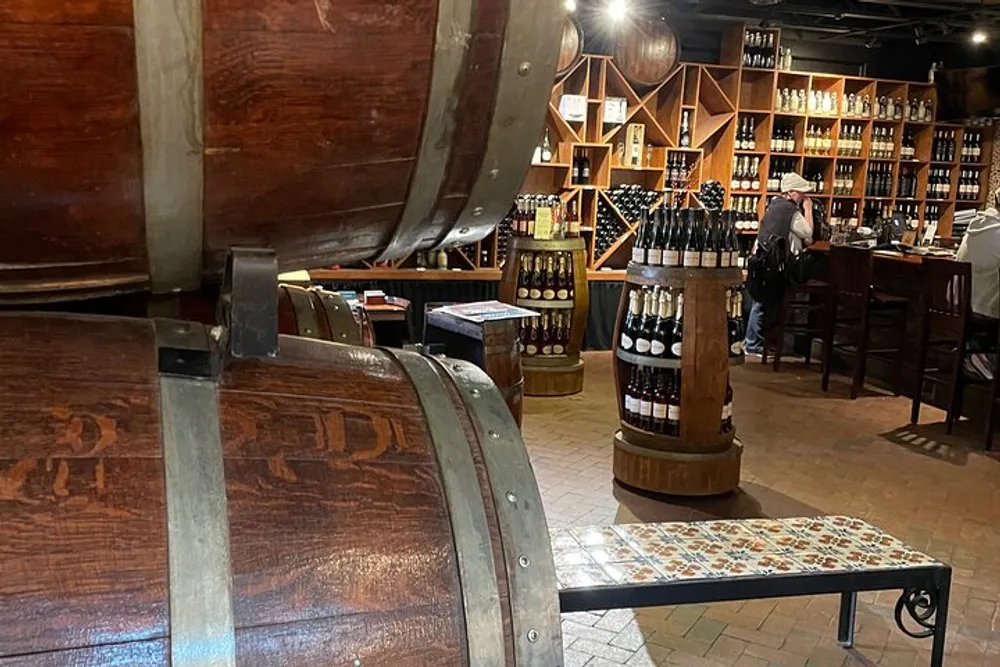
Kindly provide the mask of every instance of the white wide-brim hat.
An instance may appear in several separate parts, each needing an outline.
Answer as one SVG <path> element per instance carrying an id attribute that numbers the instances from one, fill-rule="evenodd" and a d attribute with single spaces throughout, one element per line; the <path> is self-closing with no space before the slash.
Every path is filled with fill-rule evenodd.
<path id="1" fill-rule="evenodd" d="M 783 175 L 780 185 L 781 191 L 786 193 L 795 191 L 805 193 L 811 191 L 811 184 L 804 178 L 800 175 L 794 172 L 790 172 Z"/>

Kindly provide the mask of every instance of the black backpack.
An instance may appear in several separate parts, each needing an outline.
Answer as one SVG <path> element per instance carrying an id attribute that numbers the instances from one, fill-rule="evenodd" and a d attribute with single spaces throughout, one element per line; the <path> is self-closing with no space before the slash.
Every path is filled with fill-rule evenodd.
<path id="1" fill-rule="evenodd" d="M 782 299 L 787 282 L 787 268 L 789 257 L 788 238 L 772 235 L 768 239 L 758 240 L 757 248 L 748 261 L 747 268 L 748 272 L 747 283 L 747 288 L 754 301 L 765 303 L 773 303 Z"/>

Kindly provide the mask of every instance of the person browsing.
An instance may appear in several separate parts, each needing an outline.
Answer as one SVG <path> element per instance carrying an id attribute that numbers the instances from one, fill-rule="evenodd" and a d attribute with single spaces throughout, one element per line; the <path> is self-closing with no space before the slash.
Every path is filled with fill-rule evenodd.
<path id="1" fill-rule="evenodd" d="M 814 232 L 813 207 L 808 194 L 811 189 L 811 184 L 799 174 L 791 172 L 784 175 L 781 180 L 782 194 L 775 197 L 768 206 L 761 221 L 758 239 L 787 238 L 789 251 L 793 256 L 799 253 L 812 241 Z M 746 354 L 762 354 L 764 350 L 763 330 L 767 311 L 781 304 L 767 304 L 754 300 L 751 307 L 748 319 L 744 344 Z"/>

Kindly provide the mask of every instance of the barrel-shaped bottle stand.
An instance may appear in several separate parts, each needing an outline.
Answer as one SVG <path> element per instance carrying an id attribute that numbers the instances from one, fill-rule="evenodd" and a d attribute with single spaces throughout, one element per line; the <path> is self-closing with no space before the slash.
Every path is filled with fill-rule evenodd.
<path id="1" fill-rule="evenodd" d="M 734 427 L 723 434 L 720 429 L 730 366 L 743 363 L 743 356 L 731 358 L 727 323 L 726 290 L 742 281 L 740 269 L 691 269 L 656 267 L 630 264 L 616 322 L 614 341 L 615 362 L 614 367 L 621 427 L 614 437 L 614 476 L 620 483 L 645 491 L 676 496 L 708 496 L 734 491 L 739 485 L 742 448 Z M 680 360 L 655 359 L 628 353 L 619 348 L 620 332 L 632 286 L 655 286 L 684 290 L 682 355 Z M 681 370 L 680 436 L 676 437 L 645 431 L 625 422 L 623 405 L 630 369 L 634 365 Z"/>
<path id="2" fill-rule="evenodd" d="M 589 309 L 589 287 L 587 277 L 585 242 L 582 238 L 563 239 L 546 241 L 523 237 L 512 237 L 500 286 L 500 301 L 537 311 L 554 310 L 566 310 L 571 313 L 569 342 L 563 355 L 548 356 L 538 355 L 522 355 L 522 365 L 524 378 L 524 394 L 528 396 L 565 396 L 581 392 L 583 387 L 584 363 L 580 357 Z M 542 300 L 520 299 L 517 294 L 519 272 L 523 253 L 551 253 L 566 252 L 570 254 L 573 280 L 573 293 L 569 300 Z"/>

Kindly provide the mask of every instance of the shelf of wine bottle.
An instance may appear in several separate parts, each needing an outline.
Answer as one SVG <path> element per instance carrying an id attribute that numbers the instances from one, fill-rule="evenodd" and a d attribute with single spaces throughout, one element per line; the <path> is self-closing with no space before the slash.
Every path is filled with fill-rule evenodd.
<path id="1" fill-rule="evenodd" d="M 708 269 L 727 268 L 737 266 L 740 248 L 736 233 L 736 211 L 709 211 L 691 208 L 677 209 L 661 206 L 650 214 L 643 212 L 632 254 L 632 264 L 665 268 Z"/>
<path id="2" fill-rule="evenodd" d="M 520 325 L 520 345 L 521 353 L 525 358 L 530 360 L 541 359 L 565 360 L 568 356 L 570 342 L 572 331 L 572 311 L 552 309 L 548 310 L 540 309 L 540 316 L 523 318 Z"/>
<path id="3" fill-rule="evenodd" d="M 683 351 L 684 323 L 684 290 L 680 288 L 663 287 L 655 285 L 631 288 L 628 294 L 628 306 L 621 324 L 618 344 L 615 348 L 617 358 L 632 364 L 663 368 L 680 368 Z M 727 341 L 731 366 L 743 363 L 745 357 L 743 345 L 745 331 L 742 316 L 742 285 L 734 285 L 726 288 L 724 301 L 727 315 Z"/>
<path id="4" fill-rule="evenodd" d="M 520 265 L 518 273 L 516 296 L 518 305 L 534 308 L 573 308 L 573 298 L 575 294 L 573 260 L 569 251 L 544 252 L 534 252 L 525 250 L 519 256 Z M 557 306 L 547 305 L 553 302 L 561 304 L 568 302 L 569 306 Z"/>
<path id="5" fill-rule="evenodd" d="M 653 368 L 633 367 L 629 375 L 629 380 L 624 392 L 622 406 L 622 422 L 630 428 L 653 436 L 679 438 L 681 434 L 681 419 L 683 407 L 682 372 L 667 368 Z M 719 421 L 719 434 L 734 434 L 733 413 L 733 389 L 727 379 L 725 399 Z"/>

